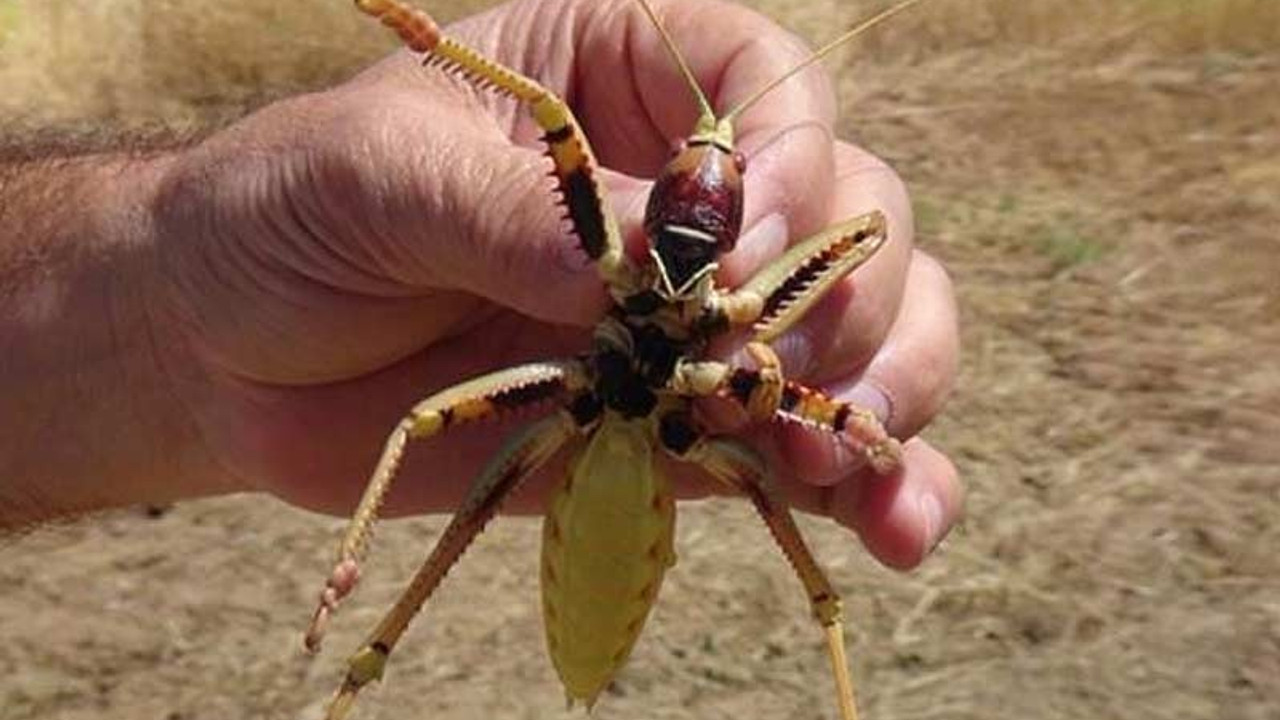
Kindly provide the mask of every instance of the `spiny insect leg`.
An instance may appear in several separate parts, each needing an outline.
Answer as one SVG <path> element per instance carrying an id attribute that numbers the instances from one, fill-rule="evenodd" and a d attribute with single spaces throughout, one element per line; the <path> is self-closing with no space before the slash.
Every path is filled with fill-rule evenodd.
<path id="1" fill-rule="evenodd" d="M 779 408 L 785 384 L 781 372 L 781 362 L 772 348 L 763 343 L 751 342 L 745 348 L 756 364 L 757 370 L 739 372 L 738 367 L 719 361 L 682 361 L 678 363 L 668 388 L 673 393 L 686 399 L 719 395 L 728 396 L 738 400 L 752 419 L 759 421 L 772 419 Z"/>
<path id="2" fill-rule="evenodd" d="M 890 436 L 877 416 L 871 411 L 848 402 L 837 400 L 794 380 L 782 380 L 781 392 L 777 395 L 776 415 L 810 425 L 846 439 L 854 449 L 863 455 L 872 469 L 883 475 L 894 473 L 902 463 L 902 447 L 900 442 Z M 777 377 L 767 366 L 754 370 L 718 363 L 694 363 L 677 376 L 677 382 L 691 387 L 677 387 L 677 393 L 690 388 L 690 395 L 706 396 L 717 395 L 729 398 L 749 411 L 763 406 L 762 393 L 772 398 Z"/>
<path id="3" fill-rule="evenodd" d="M 733 439 L 698 437 L 697 431 L 684 415 L 667 415 L 662 422 L 664 448 L 679 458 L 702 467 L 709 475 L 750 499 L 805 588 L 815 619 L 824 630 L 842 720 L 857 720 L 856 705 L 845 651 L 840 599 L 822 568 L 818 565 L 794 521 L 788 505 L 774 486 L 763 461 L 752 449 Z"/>
<path id="4" fill-rule="evenodd" d="M 329 706 L 326 720 L 341 720 L 349 712 L 359 691 L 370 682 L 381 678 L 387 659 L 410 622 L 472 541 L 494 516 L 505 498 L 549 459 L 568 440 L 578 434 L 579 426 L 568 411 L 560 411 L 517 434 L 497 453 L 471 487 L 468 495 L 428 557 L 397 601 L 358 650 L 349 658 L 347 674 Z"/>
<path id="5" fill-rule="evenodd" d="M 492 417 L 502 412 L 543 401 L 562 398 L 587 384 L 585 370 L 578 361 L 535 363 L 506 369 L 453 386 L 424 400 L 414 407 L 391 433 L 361 500 L 349 523 L 338 550 L 338 557 L 322 592 L 304 640 L 306 647 L 313 652 L 319 648 L 329 619 L 342 599 L 354 589 L 359 577 L 359 560 L 367 549 L 378 513 L 397 470 L 409 440 L 429 438 L 454 425 Z"/>
<path id="6" fill-rule="evenodd" d="M 600 275 L 615 297 L 624 298 L 643 290 L 639 274 L 623 251 L 622 238 L 603 187 L 596 178 L 597 162 L 584 133 L 568 105 L 553 93 L 535 81 L 482 55 L 477 51 L 442 33 L 436 23 L 425 12 L 399 0 L 357 0 L 358 7 L 395 31 L 413 52 L 428 54 L 426 64 L 438 66 L 467 80 L 478 88 L 508 95 L 528 104 L 533 118 L 542 130 L 547 152 L 553 163 L 557 190 L 569 221 L 583 251 L 596 264 Z"/>
<path id="7" fill-rule="evenodd" d="M 797 244 L 735 291 L 720 299 L 721 307 L 732 326 L 755 325 L 755 341 L 769 342 L 790 328 L 842 279 L 871 257 L 887 240 L 886 222 L 883 214 L 877 211 L 836 224 Z"/>

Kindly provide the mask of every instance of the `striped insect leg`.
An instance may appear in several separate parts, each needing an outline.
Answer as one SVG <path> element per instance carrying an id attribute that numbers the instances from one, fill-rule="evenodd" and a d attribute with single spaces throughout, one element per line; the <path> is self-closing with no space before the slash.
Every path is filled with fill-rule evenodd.
<path id="1" fill-rule="evenodd" d="M 428 557 L 393 607 L 384 617 L 365 642 L 349 659 L 347 673 L 327 712 L 326 720 L 340 720 L 347 715 L 361 689 L 370 682 L 381 678 L 389 656 L 411 621 L 473 540 L 494 516 L 505 498 L 549 459 L 570 439 L 578 435 L 578 426 L 569 412 L 562 411 L 531 426 L 515 436 L 497 453 L 471 487 L 468 495 Z"/>
<path id="2" fill-rule="evenodd" d="M 428 14 L 400 0 L 357 0 L 358 7 L 395 31 L 410 50 L 427 55 L 425 64 L 438 67 L 462 78 L 479 88 L 510 96 L 529 105 L 532 117 L 542 130 L 548 155 L 554 164 L 554 177 L 559 201 L 584 253 L 596 264 L 601 277 L 616 298 L 625 298 L 643 290 L 639 274 L 625 254 L 620 231 L 610 210 L 605 189 L 595 176 L 598 164 L 584 133 L 568 105 L 552 92 L 535 81 L 482 55 L 477 51 L 444 34 Z"/>
<path id="3" fill-rule="evenodd" d="M 835 682 L 841 720 L 857 720 L 856 705 L 844 644 L 841 602 L 830 581 L 811 553 L 794 521 L 789 507 L 773 485 L 762 459 L 748 447 L 731 439 L 699 439 L 680 458 L 698 465 L 714 478 L 750 499 L 805 588 L 815 619 L 823 629 Z"/>
<path id="4" fill-rule="evenodd" d="M 745 349 L 755 362 L 757 369 L 740 375 L 734 366 L 718 361 L 683 361 L 678 363 L 668 387 L 673 394 L 686 398 L 707 397 L 717 395 L 729 395 L 738 399 L 752 420 L 762 421 L 773 418 L 780 405 L 784 385 L 780 361 L 773 349 L 764 343 L 750 342 Z"/>
<path id="5" fill-rule="evenodd" d="M 451 387 L 420 402 L 403 418 L 390 435 L 370 480 L 341 540 L 334 567 L 321 593 L 304 640 L 307 650 L 316 651 L 319 647 L 329 620 L 341 600 L 353 590 L 359 580 L 359 561 L 367 550 L 378 514 L 410 440 L 429 438 L 453 426 L 495 416 L 505 411 L 546 401 L 562 400 L 570 393 L 585 386 L 587 382 L 584 368 L 576 361 L 527 364 L 492 373 Z"/>
<path id="6" fill-rule="evenodd" d="M 869 466 L 878 474 L 891 474 L 900 468 L 902 457 L 901 444 L 889 435 L 881 422 L 873 412 L 851 403 L 834 399 L 817 390 L 794 381 L 787 380 L 783 382 L 777 410 L 778 415 L 840 436 L 865 457 Z M 767 387 L 771 379 L 760 370 L 733 368 L 728 374 L 724 384 L 727 390 L 721 393 L 748 409 L 763 387 Z"/>
<path id="7" fill-rule="evenodd" d="M 754 340 L 767 343 L 782 334 L 804 316 L 813 305 L 884 245 L 887 238 L 886 222 L 882 212 L 873 212 L 832 226 L 792 247 L 783 256 L 760 271 L 753 278 L 733 292 L 720 298 L 720 308 L 732 326 L 754 325 Z"/>
<path id="8" fill-rule="evenodd" d="M 668 388 L 669 392 L 688 398 L 720 396 L 734 400 L 753 418 L 759 420 L 780 417 L 797 421 L 842 437 L 867 460 L 868 465 L 879 474 L 891 474 L 901 466 L 902 452 L 900 443 L 890 436 L 874 413 L 851 403 L 837 400 L 797 382 L 782 379 L 778 357 L 770 347 L 760 342 L 751 342 L 746 347 L 758 366 L 754 369 L 737 367 L 718 361 L 689 361 L 678 364 Z"/>

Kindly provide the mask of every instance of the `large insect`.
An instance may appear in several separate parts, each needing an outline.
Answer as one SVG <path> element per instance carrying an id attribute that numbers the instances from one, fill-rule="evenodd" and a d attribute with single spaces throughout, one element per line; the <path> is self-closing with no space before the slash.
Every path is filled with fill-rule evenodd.
<path id="1" fill-rule="evenodd" d="M 750 499 L 797 573 L 826 638 L 842 720 L 855 720 L 857 712 L 844 649 L 840 599 L 810 552 L 758 453 L 737 439 L 706 434 L 692 411 L 695 399 L 718 396 L 740 404 L 754 420 L 789 419 L 839 435 L 879 473 L 892 473 L 900 463 L 901 449 L 872 413 L 783 378 L 778 358 L 767 344 L 797 322 L 815 302 L 880 248 L 887 238 L 886 219 L 877 211 L 839 223 L 798 244 L 732 292 L 715 286 L 718 257 L 733 249 L 741 227 L 743 157 L 734 150 L 734 119 L 769 90 L 853 36 L 919 0 L 901 2 L 841 36 L 718 119 L 648 2 L 639 0 L 702 108 L 695 129 L 657 177 L 643 220 L 649 255 L 639 262 L 627 256 L 603 189 L 595 178 L 596 162 L 572 110 L 548 89 L 444 35 L 429 15 L 398 0 L 355 0 L 360 10 L 381 20 L 429 64 L 529 105 L 554 165 L 557 192 L 581 249 L 593 261 L 615 304 L 595 329 L 592 348 L 579 357 L 517 366 L 469 380 L 420 401 L 394 429 L 352 519 L 306 635 L 307 648 L 315 650 L 339 601 L 353 590 L 377 514 L 410 439 L 426 439 L 455 426 L 535 403 L 558 402 L 559 410 L 512 437 L 479 475 L 436 546 L 399 599 L 349 660 L 347 673 L 328 710 L 330 720 L 345 718 L 361 688 L 381 677 L 390 655 L 409 623 L 509 493 L 567 444 L 570 469 L 554 491 L 544 521 L 541 580 L 547 648 L 570 701 L 592 706 L 631 653 L 674 555 L 672 545 L 675 509 L 671 488 L 659 465 L 659 453 L 698 466 L 711 477 Z M 706 358 L 711 339 L 744 328 L 752 331 L 752 369 Z"/>

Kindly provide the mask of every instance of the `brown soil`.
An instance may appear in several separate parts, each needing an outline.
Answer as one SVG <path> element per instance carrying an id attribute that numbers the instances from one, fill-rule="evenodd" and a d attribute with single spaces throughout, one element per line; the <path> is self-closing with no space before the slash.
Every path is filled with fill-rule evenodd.
<path id="1" fill-rule="evenodd" d="M 928 437 L 956 457 L 970 490 L 967 521 L 922 569 L 904 576 L 875 566 L 847 534 L 822 521 L 804 523 L 848 600 L 854 663 L 865 717 L 875 720 L 990 718 L 1258 719 L 1280 713 L 1280 324 L 1280 19 L 1275 2 L 1204 0 L 1201 4 L 977 0 L 926 5 L 832 68 L 841 81 L 845 134 L 890 159 L 914 191 L 922 245 L 945 259 L 957 282 L 963 309 L 965 357 L 959 391 Z M 339 675 L 342 658 L 387 605 L 442 527 L 439 517 L 387 523 L 361 594 L 345 608 L 324 655 L 309 661 L 299 650 L 299 633 L 341 525 L 258 496 L 184 504 L 156 518 L 128 510 L 6 541 L 0 583 L 0 718 L 315 718 Z M 139 24 L 137 0 L 97 1 L 78 41 L 49 35 L 86 2 L 22 2 L 0 66 L 6 111 L 41 118 L 196 118 L 263 94 L 325 82 L 381 46 L 342 3 L 232 4 L 207 17 L 208 3 L 174 2 L 166 18 Z M 792 576 L 743 502 L 717 501 L 682 507 L 678 565 L 629 667 L 595 713 L 602 718 L 835 718 L 825 657 Z M 535 718 L 559 715 L 563 698 L 543 651 L 536 585 L 536 520 L 503 519 L 478 543 L 413 630 L 384 683 L 358 707 L 359 718 Z M 770 1 L 759 5 L 802 32 L 828 33 L 856 15 L 835 2 Z M 337 32 L 354 39 L 339 57 L 328 51 Z M 147 53 L 119 38 L 146 38 Z"/>

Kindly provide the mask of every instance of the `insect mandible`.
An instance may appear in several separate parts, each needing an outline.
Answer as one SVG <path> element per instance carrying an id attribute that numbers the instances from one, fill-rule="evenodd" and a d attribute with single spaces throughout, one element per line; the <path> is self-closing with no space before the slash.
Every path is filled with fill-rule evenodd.
<path id="1" fill-rule="evenodd" d="M 702 110 L 695 128 L 656 179 L 644 216 L 648 256 L 636 261 L 624 252 L 620 231 L 596 175 L 597 161 L 568 104 L 534 81 L 485 57 L 443 33 L 426 13 L 398 0 L 355 0 L 359 9 L 392 29 L 425 63 L 528 105 L 554 166 L 555 188 L 582 251 L 594 264 L 614 303 L 594 331 L 592 347 L 579 357 L 521 365 L 474 378 L 430 396 L 413 407 L 392 432 L 344 536 L 306 636 L 306 646 L 315 651 L 340 600 L 354 590 L 376 518 L 409 441 L 437 436 L 448 428 L 535 403 L 556 402 L 559 409 L 511 437 L 478 476 L 435 547 L 396 603 L 348 661 L 348 670 L 327 711 L 329 720 L 345 718 L 363 686 L 381 677 L 389 657 L 411 620 L 510 493 L 567 444 L 570 468 L 551 495 L 543 527 L 541 582 L 547 648 L 570 701 L 592 705 L 626 661 L 650 612 L 666 570 L 673 562 L 675 502 L 658 454 L 692 465 L 752 502 L 797 574 L 825 636 L 842 720 L 856 720 L 856 706 L 845 654 L 840 599 L 804 541 L 762 458 L 741 440 L 707 434 L 692 410 L 695 399 L 717 396 L 740 405 L 753 420 L 788 419 L 839 435 L 879 474 L 894 472 L 902 452 L 873 413 L 782 377 L 779 359 L 767 344 L 796 323 L 820 298 L 879 249 L 888 238 L 885 217 L 877 211 L 836 224 L 798 243 L 736 290 L 718 289 L 713 278 L 721 255 L 733 249 L 741 228 L 743 157 L 734 150 L 734 119 L 768 92 L 848 39 L 921 0 L 904 0 L 848 31 L 718 118 L 647 0 L 639 0 Z M 705 357 L 711 339 L 744 328 L 754 335 L 747 347 L 756 367 L 740 367 Z"/>

